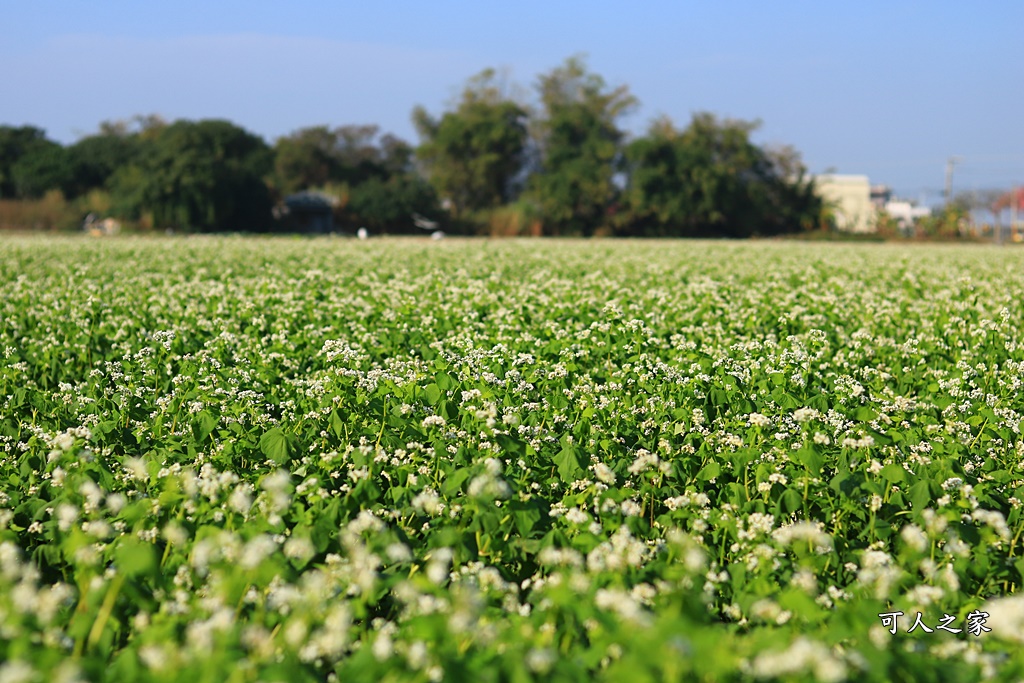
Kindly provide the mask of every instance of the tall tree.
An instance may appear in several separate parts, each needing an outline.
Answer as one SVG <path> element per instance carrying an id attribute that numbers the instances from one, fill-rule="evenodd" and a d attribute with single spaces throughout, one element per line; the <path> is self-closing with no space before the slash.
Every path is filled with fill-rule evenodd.
<path id="1" fill-rule="evenodd" d="M 374 125 L 347 125 L 334 128 L 323 126 L 302 129 L 276 141 L 274 149 L 275 183 L 280 195 L 313 188 L 336 198 L 335 219 L 338 225 L 348 228 L 368 227 L 377 232 L 414 230 L 413 213 L 436 217 L 440 214 L 435 191 L 415 173 L 412 164 L 412 147 L 406 142 L 390 134 L 379 135 L 379 128 Z"/>
<path id="2" fill-rule="evenodd" d="M 432 186 L 413 173 L 397 173 L 386 179 L 374 177 L 350 189 L 349 200 L 342 214 L 342 223 L 352 227 L 367 227 L 377 233 L 416 231 L 414 215 L 436 216 L 440 213 L 436 194 Z"/>
<path id="3" fill-rule="evenodd" d="M 46 138 L 45 131 L 33 126 L 0 126 L 0 198 L 17 198 L 41 196 L 46 190 L 59 187 L 63 181 L 61 157 L 63 150 L 59 144 Z"/>
<path id="4" fill-rule="evenodd" d="M 527 109 L 511 98 L 493 69 L 487 69 L 469 80 L 458 103 L 438 119 L 433 118 L 420 106 L 414 110 L 413 119 L 422 141 L 415 154 L 423 166 L 428 179 L 441 197 L 448 200 L 454 215 L 462 218 L 469 212 L 492 209 L 511 199 L 515 192 L 514 181 L 521 170 L 527 138 Z"/>
<path id="5" fill-rule="evenodd" d="M 284 194 L 324 185 L 332 180 L 336 174 L 339 163 L 337 152 L 338 137 L 336 132 L 325 126 L 315 126 L 301 129 L 287 136 L 279 138 L 274 145 L 274 176 L 277 187 Z"/>
<path id="6" fill-rule="evenodd" d="M 543 108 L 543 117 L 537 122 L 535 134 L 540 154 L 540 165 L 529 181 L 529 196 L 539 205 L 547 230 L 558 233 L 568 231 L 588 235 L 607 221 L 607 213 L 619 193 L 614 180 L 618 170 L 624 133 L 618 126 L 619 119 L 636 106 L 637 101 L 625 85 L 610 89 L 599 75 L 588 72 L 582 58 L 572 57 L 563 65 L 540 77 L 537 87 Z"/>
<path id="7" fill-rule="evenodd" d="M 150 212 L 157 226 L 206 230 L 260 230 L 270 221 L 270 196 L 263 178 L 271 170 L 271 151 L 262 139 L 227 121 L 219 120 L 186 121 L 179 120 L 159 130 L 150 143 L 141 151 L 139 161 L 119 174 L 117 189 L 136 214 Z"/>
<path id="8" fill-rule="evenodd" d="M 20 198 L 31 199 L 40 198 L 50 190 L 59 190 L 64 192 L 70 183 L 73 175 L 68 162 L 68 151 L 56 142 L 45 140 L 32 146 L 11 166 L 10 173 L 16 196 Z"/>
<path id="9" fill-rule="evenodd" d="M 342 184 L 354 186 L 373 178 L 381 179 L 410 170 L 411 147 L 405 142 L 389 134 L 380 135 L 377 125 L 347 125 L 334 128 L 324 126 L 306 127 L 277 140 L 274 147 L 274 177 L 277 188 L 283 194 L 314 188 L 322 188 L 329 184 Z"/>
<path id="10" fill-rule="evenodd" d="M 91 190 L 107 188 L 113 176 L 121 168 L 136 162 L 142 146 L 142 139 L 138 133 L 109 126 L 101 126 L 101 133 L 82 138 L 67 148 L 67 162 L 70 175 L 64 189 L 67 197 L 75 197 L 86 193 Z"/>
<path id="11" fill-rule="evenodd" d="M 370 178 L 384 175 L 382 152 L 376 141 L 380 131 L 378 126 L 372 125 L 345 125 L 334 129 L 337 139 L 335 155 L 338 161 L 341 181 L 356 184 Z"/>
<path id="12" fill-rule="evenodd" d="M 818 215 L 820 206 L 797 155 L 790 147 L 769 151 L 756 146 L 749 138 L 759 123 L 731 119 L 721 120 L 708 113 L 697 113 L 684 131 L 678 131 L 667 117 L 653 123 L 647 135 L 632 142 L 627 148 L 628 183 L 625 195 L 629 232 L 651 235 L 717 235 L 748 236 L 754 234 L 771 234 L 798 229 Z"/>

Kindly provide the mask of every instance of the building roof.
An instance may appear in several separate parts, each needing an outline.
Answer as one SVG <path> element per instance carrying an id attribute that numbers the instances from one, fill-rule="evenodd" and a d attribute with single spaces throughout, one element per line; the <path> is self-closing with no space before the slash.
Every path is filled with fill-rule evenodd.
<path id="1" fill-rule="evenodd" d="M 312 211 L 331 211 L 337 200 L 330 196 L 323 193 L 312 191 L 304 191 L 286 196 L 284 202 L 289 210 Z"/>

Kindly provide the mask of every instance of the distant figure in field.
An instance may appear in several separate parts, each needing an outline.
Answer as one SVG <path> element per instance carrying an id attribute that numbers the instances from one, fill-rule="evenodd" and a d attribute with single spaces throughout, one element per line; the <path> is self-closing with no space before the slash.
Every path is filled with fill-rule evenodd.
<path id="1" fill-rule="evenodd" d="M 369 234 L 365 227 L 360 227 L 357 232 L 357 236 L 359 240 L 364 240 L 368 239 Z"/>

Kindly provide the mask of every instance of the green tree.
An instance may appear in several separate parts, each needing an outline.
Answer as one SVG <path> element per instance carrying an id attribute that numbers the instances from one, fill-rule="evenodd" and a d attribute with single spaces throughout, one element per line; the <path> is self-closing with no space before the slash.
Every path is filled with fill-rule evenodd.
<path id="1" fill-rule="evenodd" d="M 554 233 L 571 232 L 589 235 L 606 223 L 608 214 L 618 194 L 615 178 L 621 158 L 621 143 L 625 135 L 618 125 L 620 118 L 637 106 L 637 101 L 624 85 L 609 90 L 600 75 L 589 73 L 582 59 L 573 56 L 562 66 L 540 77 L 537 87 L 543 108 L 543 116 L 536 124 L 535 135 L 540 157 L 539 169 L 530 177 L 528 196 L 536 202 L 544 218 L 546 230 Z"/>
<path id="2" fill-rule="evenodd" d="M 395 174 L 410 171 L 411 145 L 389 134 L 378 137 L 380 129 L 374 125 L 348 125 L 335 128 L 320 126 L 304 128 L 277 140 L 274 147 L 274 181 L 279 192 L 283 195 L 312 188 L 321 188 L 331 184 L 355 186 L 372 178 L 384 180 Z"/>
<path id="3" fill-rule="evenodd" d="M 409 232 L 416 229 L 413 222 L 413 214 L 436 216 L 439 212 L 437 196 L 432 186 L 413 173 L 398 173 L 386 179 L 377 177 L 371 178 L 351 189 L 342 222 L 351 227 L 367 227 L 376 232 Z"/>
<path id="4" fill-rule="evenodd" d="M 515 191 L 514 181 L 522 169 L 527 139 L 527 110 L 510 98 L 493 69 L 487 69 L 469 80 L 458 103 L 438 119 L 433 118 L 420 106 L 414 110 L 413 119 L 422 141 L 415 154 L 436 192 L 450 203 L 452 213 L 459 219 L 471 212 L 492 209 L 513 198 Z"/>
<path id="5" fill-rule="evenodd" d="M 334 179 L 339 165 L 336 152 L 338 137 L 335 132 L 326 126 L 316 126 L 301 129 L 276 141 L 274 148 L 274 161 L 275 183 L 282 194 L 288 194 L 313 187 L 323 186 Z"/>
<path id="6" fill-rule="evenodd" d="M 372 125 L 348 125 L 335 128 L 320 126 L 301 129 L 276 141 L 274 149 L 274 178 L 279 195 L 286 195 L 302 190 L 314 189 L 337 198 L 335 220 L 339 226 L 353 229 L 365 226 L 379 232 L 408 231 L 414 229 L 412 214 L 417 213 L 435 217 L 440 214 L 436 193 L 424 180 L 415 174 L 412 164 L 413 148 L 406 142 L 390 134 L 379 135 L 379 127 Z"/>
<path id="7" fill-rule="evenodd" d="M 731 119 L 720 120 L 710 113 L 697 113 L 684 131 L 678 131 L 667 117 L 654 121 L 647 135 L 632 142 L 626 149 L 628 181 L 625 197 L 625 231 L 632 234 L 689 236 L 708 235 L 749 236 L 755 234 L 773 234 L 808 227 L 820 213 L 820 205 L 797 154 L 790 147 L 766 151 L 749 140 L 758 123 Z"/>
<path id="8" fill-rule="evenodd" d="M 71 181 L 72 173 L 68 163 L 68 154 L 66 149 L 58 143 L 48 140 L 42 140 L 32 145 L 9 169 L 16 197 L 27 199 L 36 199 L 53 190 L 64 191 Z"/>
<path id="9" fill-rule="evenodd" d="M 379 127 L 375 125 L 345 125 L 334 130 L 337 137 L 336 156 L 338 163 L 338 170 L 334 180 L 353 185 L 357 185 L 372 178 L 384 178 L 390 174 L 385 168 L 382 148 L 378 144 Z"/>
<path id="10" fill-rule="evenodd" d="M 139 134 L 106 126 L 101 128 L 101 133 L 85 137 L 66 148 L 66 159 L 69 175 L 65 183 L 65 194 L 70 198 L 76 197 L 95 189 L 107 188 L 115 173 L 121 168 L 136 162 L 142 146 L 142 140 Z"/>
<path id="11" fill-rule="evenodd" d="M 388 175 L 413 172 L 414 147 L 407 142 L 391 134 L 385 134 L 380 138 L 379 145 L 380 164 Z"/>
<path id="12" fill-rule="evenodd" d="M 0 129 L 0 198 L 13 198 L 17 194 L 12 173 L 12 168 L 25 153 L 32 147 L 46 140 L 44 130 L 31 126 L 24 126 L 18 127 L 3 125 Z"/>
<path id="13" fill-rule="evenodd" d="M 33 126 L 0 126 L 0 198 L 39 198 L 49 189 L 60 189 L 65 177 L 63 158 L 63 148 L 57 143 L 46 138 L 44 130 Z"/>
<path id="14" fill-rule="evenodd" d="M 161 128 L 140 151 L 138 162 L 122 169 L 115 182 L 115 203 L 137 215 L 150 213 L 156 226 L 205 230 L 261 230 L 269 224 L 271 199 L 263 178 L 271 171 L 272 157 L 270 149 L 262 139 L 227 121 L 219 120 L 186 121 L 180 120 Z"/>

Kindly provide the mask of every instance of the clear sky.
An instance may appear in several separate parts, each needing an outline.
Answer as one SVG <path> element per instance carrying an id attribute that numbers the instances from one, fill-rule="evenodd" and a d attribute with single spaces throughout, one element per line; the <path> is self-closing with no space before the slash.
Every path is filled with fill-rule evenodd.
<path id="1" fill-rule="evenodd" d="M 849 1 L 786 1 L 621 2 L 557 0 L 494 3 L 460 0 L 350 2 L 233 0 L 94 1 L 74 0 L 0 0 L 0 123 L 38 125 L 59 141 L 70 142 L 96 129 L 100 121 L 156 112 L 167 118 L 227 118 L 271 140 L 304 125 L 370 123 L 416 142 L 409 112 L 419 103 L 438 114 L 468 77 L 487 67 L 505 68 L 529 95 L 537 76 L 579 53 L 611 85 L 628 84 L 642 106 L 623 123 L 633 133 L 641 133 L 655 116 L 667 115 L 684 125 L 695 110 L 763 122 L 756 141 L 795 145 L 812 172 L 863 173 L 911 198 L 939 199 L 947 157 L 959 155 L 953 189 L 1001 188 L 1024 181 L 1024 0 Z"/>

